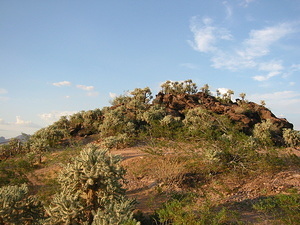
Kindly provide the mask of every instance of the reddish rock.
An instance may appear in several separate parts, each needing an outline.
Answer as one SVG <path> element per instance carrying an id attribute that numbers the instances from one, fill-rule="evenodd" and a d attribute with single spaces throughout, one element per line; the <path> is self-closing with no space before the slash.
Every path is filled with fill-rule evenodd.
<path id="1" fill-rule="evenodd" d="M 154 101 L 154 104 L 162 104 L 167 108 L 167 112 L 172 115 L 177 116 L 184 118 L 184 111 L 187 109 L 191 109 L 197 107 L 201 107 L 207 110 L 210 110 L 215 113 L 220 114 L 226 115 L 235 123 L 240 124 L 241 130 L 246 133 L 250 133 L 254 126 L 256 124 L 266 120 L 270 120 L 280 131 L 284 128 L 293 128 L 293 124 L 289 123 L 286 119 L 281 118 L 277 118 L 270 110 L 263 106 L 257 104 L 253 102 L 244 102 L 238 99 L 235 103 L 231 101 L 224 102 L 220 100 L 213 96 L 208 95 L 202 92 L 193 95 L 187 94 L 182 94 L 176 95 L 159 93 Z"/>

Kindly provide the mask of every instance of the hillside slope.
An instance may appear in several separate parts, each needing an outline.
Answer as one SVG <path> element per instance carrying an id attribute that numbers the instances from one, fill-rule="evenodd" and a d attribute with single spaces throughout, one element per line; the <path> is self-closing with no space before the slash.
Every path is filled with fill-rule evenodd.
<path id="1" fill-rule="evenodd" d="M 72 181 L 86 169 L 81 169 L 84 159 L 91 163 L 98 162 L 94 155 L 79 157 L 88 152 L 103 155 L 107 148 L 112 155 L 122 155 L 121 165 L 126 169 L 125 181 L 121 181 L 122 187 L 126 189 L 126 197 L 135 198 L 137 202 L 134 207 L 134 216 L 135 220 L 131 220 L 130 207 L 120 209 L 118 204 L 109 205 L 112 212 L 125 210 L 132 224 L 152 225 L 181 224 L 189 225 L 208 224 L 299 224 L 300 206 L 300 135 L 286 119 L 278 118 L 264 106 L 248 101 L 243 98 L 233 102 L 230 97 L 231 91 L 222 96 L 213 96 L 206 85 L 199 91 L 197 87 L 191 80 L 181 82 L 166 82 L 154 99 L 149 88 L 137 88 L 129 94 L 120 96 L 114 99 L 111 107 L 80 112 L 68 117 L 63 117 L 51 125 L 38 131 L 25 142 L 21 142 L 16 139 L 1 147 L 0 184 L 4 191 L 8 185 L 19 185 L 26 183 L 29 187 L 29 194 L 42 202 L 43 207 L 39 208 L 46 220 L 52 219 L 47 207 L 55 206 L 60 189 L 67 192 L 82 186 L 79 182 L 73 186 Z M 71 196 L 65 206 L 70 209 L 69 221 L 85 221 L 91 225 L 96 212 L 104 218 L 114 218 L 121 213 L 107 215 L 106 207 L 101 208 L 95 199 L 95 189 L 91 189 L 84 194 Z M 87 182 L 83 188 L 95 188 L 98 181 L 96 176 L 84 175 L 81 182 Z M 118 196 L 123 191 L 115 180 L 110 184 L 118 189 L 117 193 L 111 193 L 109 197 L 122 202 Z M 87 162 L 86 166 L 91 174 L 103 168 L 98 166 L 92 167 Z M 123 170 L 113 163 L 109 168 L 119 171 L 122 177 Z M 85 209 L 86 215 L 75 213 L 77 209 Z M 0 221 L 10 217 L 1 213 L 6 210 L 0 212 Z M 74 179 L 61 178 L 74 173 Z M 62 185 L 63 180 L 70 186 L 64 189 Z M 88 199 L 86 207 L 78 206 Z M 102 163 L 118 162 L 111 159 Z M 61 196 L 60 201 L 67 196 Z M 95 209 L 90 209 L 92 204 Z"/>

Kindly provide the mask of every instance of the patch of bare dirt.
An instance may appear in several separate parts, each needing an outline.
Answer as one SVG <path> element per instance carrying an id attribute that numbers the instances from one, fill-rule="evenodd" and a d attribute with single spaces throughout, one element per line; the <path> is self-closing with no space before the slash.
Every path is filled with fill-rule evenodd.
<path id="1" fill-rule="evenodd" d="M 287 170 L 278 172 L 264 172 L 259 175 L 243 177 L 222 177 L 222 175 L 218 176 L 210 182 L 202 185 L 199 189 L 195 189 L 194 191 L 203 196 L 209 196 L 213 201 L 217 202 L 221 205 L 232 207 L 232 209 L 237 210 L 241 215 L 241 220 L 249 224 L 263 225 L 266 224 L 272 224 L 274 221 L 268 219 L 256 211 L 252 210 L 251 205 L 253 203 L 264 197 L 287 193 L 291 188 L 300 191 L 300 167 Z M 168 195 L 162 191 L 163 189 L 156 179 L 151 179 L 151 176 L 134 176 L 134 174 L 127 178 L 128 182 L 125 187 L 128 189 L 127 196 L 137 199 L 137 210 L 139 210 L 146 214 L 151 214 L 163 204 L 168 199 Z M 145 162 L 151 155 L 144 152 L 138 147 L 136 147 L 113 151 L 113 154 L 118 154 L 124 157 L 124 161 L 121 163 L 128 169 L 133 168 L 137 169 L 140 164 Z M 299 149 L 287 149 L 287 154 L 294 154 L 299 156 Z M 204 200 L 199 199 L 199 204 Z"/>

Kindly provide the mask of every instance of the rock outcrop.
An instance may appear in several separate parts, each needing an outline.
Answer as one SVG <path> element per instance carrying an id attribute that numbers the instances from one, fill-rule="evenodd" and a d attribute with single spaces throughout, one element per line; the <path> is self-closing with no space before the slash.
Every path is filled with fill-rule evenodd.
<path id="1" fill-rule="evenodd" d="M 153 104 L 161 104 L 166 107 L 167 111 L 170 115 L 184 117 L 184 111 L 187 109 L 191 109 L 197 107 L 201 107 L 207 110 L 210 110 L 215 113 L 220 114 L 227 115 L 234 123 L 238 124 L 242 131 L 248 134 L 251 132 L 255 124 L 260 123 L 266 120 L 270 120 L 278 130 L 282 130 L 284 128 L 293 128 L 293 124 L 289 123 L 286 119 L 282 118 L 277 118 L 270 110 L 263 106 L 252 102 L 243 101 L 238 99 L 235 103 L 230 100 L 223 100 L 207 94 L 203 92 L 199 92 L 196 94 L 181 94 L 177 95 L 169 94 L 165 94 L 160 92 L 156 97 Z"/>

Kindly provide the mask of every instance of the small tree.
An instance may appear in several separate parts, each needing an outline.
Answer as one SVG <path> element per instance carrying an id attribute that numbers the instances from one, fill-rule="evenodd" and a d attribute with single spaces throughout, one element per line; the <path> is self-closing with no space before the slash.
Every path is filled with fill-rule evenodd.
<path id="1" fill-rule="evenodd" d="M 35 197 L 28 194 L 28 188 L 26 184 L 19 186 L 5 186 L 0 189 L 0 225 L 9 224 L 39 224 L 39 220 L 44 218 L 44 211 L 43 207 L 39 201 Z"/>
<path id="2" fill-rule="evenodd" d="M 120 157 L 108 154 L 106 150 L 100 149 L 95 145 L 91 145 L 81 151 L 80 156 L 75 158 L 72 163 L 68 164 L 61 172 L 58 179 L 61 186 L 60 192 L 54 196 L 53 200 L 50 205 L 46 210 L 50 217 L 47 222 L 50 224 L 85 224 L 89 225 L 94 224 L 120 225 L 126 222 L 132 222 L 132 224 L 139 224 L 132 219 L 132 213 L 133 201 L 126 199 L 125 195 L 125 191 L 122 187 L 121 183 L 124 179 L 125 170 L 119 165 Z"/>

